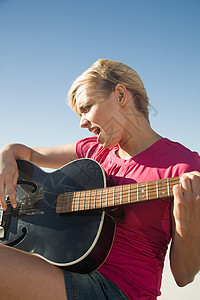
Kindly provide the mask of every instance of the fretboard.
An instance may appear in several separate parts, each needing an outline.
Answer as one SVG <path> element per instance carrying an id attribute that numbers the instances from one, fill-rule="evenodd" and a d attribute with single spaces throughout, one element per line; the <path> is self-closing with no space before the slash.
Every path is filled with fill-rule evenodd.
<path id="1" fill-rule="evenodd" d="M 57 200 L 56 213 L 63 213 L 81 211 L 97 209 L 102 209 L 104 208 L 117 206 L 152 200 L 158 200 L 165 199 L 173 197 L 173 191 L 172 193 L 173 186 L 180 183 L 180 177 L 173 177 L 175 178 L 170 178 L 140 183 L 102 188 L 97 189 L 68 192 L 59 195 Z"/>

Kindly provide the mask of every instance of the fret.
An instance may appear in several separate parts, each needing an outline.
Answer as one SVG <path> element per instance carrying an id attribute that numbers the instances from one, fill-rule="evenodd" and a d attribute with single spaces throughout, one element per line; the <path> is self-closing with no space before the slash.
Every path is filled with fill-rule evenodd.
<path id="1" fill-rule="evenodd" d="M 167 186 L 168 192 L 168 196 L 170 196 L 170 182 L 168 177 L 167 180 Z"/>
<path id="2" fill-rule="evenodd" d="M 84 206 L 84 210 L 87 209 L 88 209 L 88 207 L 90 200 L 91 194 L 91 190 L 90 190 L 86 192 L 86 197 L 85 201 L 86 199 Z"/>
<path id="3" fill-rule="evenodd" d="M 73 202 L 72 207 L 72 211 L 74 211 L 75 203 L 76 196 L 76 192 L 73 193 L 73 197 L 72 204 Z"/>
<path id="4" fill-rule="evenodd" d="M 91 196 L 92 190 L 90 190 L 88 204 L 88 209 L 90 209 L 91 201 Z"/>
<path id="5" fill-rule="evenodd" d="M 156 198 L 156 182 L 148 182 L 147 185 L 147 200 L 152 200 Z"/>
<path id="6" fill-rule="evenodd" d="M 101 208 L 103 208 L 107 207 L 107 198 L 106 200 L 107 196 L 107 191 L 105 187 L 103 190 L 102 188 L 102 195 Z"/>
<path id="7" fill-rule="evenodd" d="M 115 195 L 115 205 L 119 205 L 123 203 L 123 197 L 122 199 L 123 193 L 123 187 L 121 184 L 120 186 L 116 186 L 115 189 L 115 193 L 114 191 Z"/>
<path id="8" fill-rule="evenodd" d="M 94 210 L 96 207 L 96 202 L 97 190 L 95 190 L 94 205 Z"/>
<path id="9" fill-rule="evenodd" d="M 108 207 L 108 193 L 109 189 L 107 187 L 106 194 L 106 207 Z"/>
<path id="10" fill-rule="evenodd" d="M 60 207 L 62 211 L 65 211 L 66 209 L 66 202 L 64 200 L 64 195 L 60 195 L 60 202 L 61 200 Z"/>
<path id="11" fill-rule="evenodd" d="M 146 196 L 147 200 L 149 200 L 149 196 L 148 185 L 148 181 L 146 184 Z"/>
<path id="12" fill-rule="evenodd" d="M 86 195 L 87 191 L 85 189 L 84 195 L 83 206 L 83 210 L 85 210 L 85 205 Z"/>
<path id="13" fill-rule="evenodd" d="M 85 193 L 84 206 L 84 210 L 87 210 L 88 208 L 88 206 L 90 202 L 91 194 L 91 190 L 86 190 Z"/>
<path id="14" fill-rule="evenodd" d="M 81 192 L 80 190 L 78 200 L 77 211 L 79 211 L 80 205 Z"/>
<path id="15" fill-rule="evenodd" d="M 123 204 L 123 198 L 122 200 L 123 190 L 123 185 L 121 185 L 121 189 L 120 200 L 120 204 Z"/>
<path id="16" fill-rule="evenodd" d="M 113 189 L 113 205 L 115 205 L 115 192 L 116 186 L 114 186 Z"/>
<path id="17" fill-rule="evenodd" d="M 68 211 L 70 211 L 70 193 L 66 194 L 68 195 L 68 200 L 66 204 L 68 204 Z"/>
<path id="18" fill-rule="evenodd" d="M 157 198 L 159 198 L 159 183 L 157 179 L 156 182 L 156 188 L 157 194 Z"/>
<path id="19" fill-rule="evenodd" d="M 129 184 L 129 191 L 128 196 L 129 194 L 129 198 L 128 202 L 131 203 L 131 184 Z"/>
<path id="20" fill-rule="evenodd" d="M 101 189 L 100 200 L 100 208 L 102 208 L 102 201 L 103 189 Z"/>
<path id="21" fill-rule="evenodd" d="M 85 194 L 85 191 L 80 191 L 80 200 L 78 204 L 78 211 L 81 210 L 83 210 L 83 206 Z"/>
<path id="22" fill-rule="evenodd" d="M 141 199 L 143 199 L 144 201 L 145 195 L 145 184 L 142 183 L 141 186 L 140 195 Z"/>
<path id="23" fill-rule="evenodd" d="M 137 183 L 137 201 L 139 201 L 139 183 Z"/>
<path id="24" fill-rule="evenodd" d="M 167 195 L 167 183 L 166 179 L 165 179 L 160 182 L 160 186 L 159 193 L 160 191 L 159 195 L 160 194 L 159 198 L 162 198 Z"/>
<path id="25" fill-rule="evenodd" d="M 83 191 L 80 191 L 76 193 L 77 197 L 76 196 L 75 210 L 75 211 L 79 211 L 80 207 L 81 193 Z"/>
<path id="26" fill-rule="evenodd" d="M 67 201 L 65 205 L 65 209 L 68 211 L 71 211 L 69 210 L 70 208 L 69 203 L 70 205 L 69 200 L 69 194 L 67 194 Z M 65 201 L 64 200 L 64 202 L 65 202 Z"/>
<path id="27" fill-rule="evenodd" d="M 95 201 L 96 190 L 95 192 L 95 190 L 91 190 L 91 196 L 89 205 L 89 209 L 93 209 Z"/>
<path id="28" fill-rule="evenodd" d="M 65 201 L 66 196 L 65 195 L 64 193 L 61 197 L 62 203 L 62 209 L 63 211 L 67 211 L 67 201 Z"/>

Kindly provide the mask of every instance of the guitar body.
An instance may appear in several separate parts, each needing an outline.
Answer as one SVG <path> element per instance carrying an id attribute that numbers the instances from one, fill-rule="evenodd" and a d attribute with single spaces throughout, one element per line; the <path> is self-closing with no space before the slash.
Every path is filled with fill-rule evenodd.
<path id="1" fill-rule="evenodd" d="M 89 159 L 79 159 L 68 164 L 52 173 L 45 172 L 41 169 L 28 161 L 20 160 L 17 161 L 19 172 L 19 176 L 17 190 L 17 196 L 18 206 L 14 210 L 9 203 L 9 197 L 7 201 L 8 209 L 2 213 L 2 219 L 1 226 L 4 230 L 0 240 L 1 243 L 40 256 L 47 261 L 53 264 L 71 271 L 82 273 L 87 273 L 92 271 L 99 267 L 105 260 L 111 248 L 115 230 L 115 221 L 103 210 L 93 210 L 89 211 L 60 214 L 56 213 L 56 205 L 58 195 L 66 192 L 95 189 L 105 187 L 105 176 L 103 171 L 99 164 L 93 160 Z"/>

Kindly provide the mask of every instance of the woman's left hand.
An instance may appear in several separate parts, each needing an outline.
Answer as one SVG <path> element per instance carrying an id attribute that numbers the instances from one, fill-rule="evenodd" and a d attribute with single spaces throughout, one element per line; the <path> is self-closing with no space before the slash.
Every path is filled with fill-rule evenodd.
<path id="1" fill-rule="evenodd" d="M 193 281 L 196 275 L 200 270 L 200 173 L 196 171 L 187 173 L 181 176 L 181 184 L 173 187 L 174 198 L 172 218 L 172 241 L 171 245 L 170 254 L 171 269 L 174 276 L 175 280 L 179 286 L 184 286 Z"/>
<path id="2" fill-rule="evenodd" d="M 181 185 L 177 185 L 173 187 L 174 199 L 174 205 L 173 212 L 175 221 L 175 225 L 177 233 L 183 238 L 187 238 L 189 236 L 195 236 L 199 237 L 199 243 L 200 241 L 200 172 L 194 171 L 195 172 L 186 173 L 180 177 Z"/>

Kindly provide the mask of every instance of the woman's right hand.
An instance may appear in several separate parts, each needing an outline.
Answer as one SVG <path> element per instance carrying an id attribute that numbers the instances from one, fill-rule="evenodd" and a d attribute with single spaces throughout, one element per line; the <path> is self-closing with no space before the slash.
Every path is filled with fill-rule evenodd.
<path id="1" fill-rule="evenodd" d="M 16 192 L 17 182 L 19 174 L 18 173 L 18 169 L 14 152 L 11 145 L 6 146 L 0 150 L 0 204 L 5 211 L 7 208 L 5 193 L 5 187 L 8 195 L 11 202 L 12 207 L 15 208 L 17 205 L 16 196 Z"/>
<path id="2" fill-rule="evenodd" d="M 77 159 L 76 152 L 76 143 L 67 144 L 62 146 L 44 147 L 38 147 L 30 148 L 25 145 L 21 144 L 14 143 L 6 146 L 0 150 L 0 204 L 5 211 L 7 207 L 5 196 L 5 187 L 13 208 L 17 207 L 16 194 L 17 181 L 19 175 L 16 160 L 21 159 L 31 161 L 39 166 L 49 168 L 59 168 L 65 164 Z"/>

